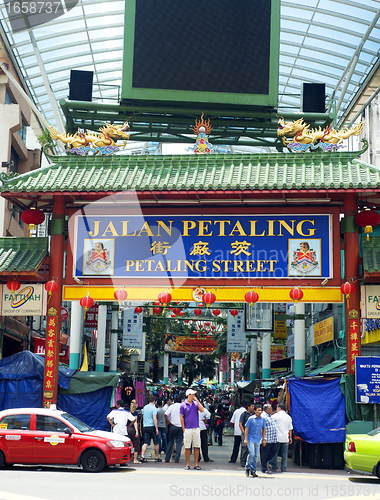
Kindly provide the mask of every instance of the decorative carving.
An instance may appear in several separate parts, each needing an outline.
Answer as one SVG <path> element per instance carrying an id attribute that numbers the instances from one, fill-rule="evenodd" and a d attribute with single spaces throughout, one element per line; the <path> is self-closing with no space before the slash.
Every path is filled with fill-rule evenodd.
<path id="1" fill-rule="evenodd" d="M 210 123 L 210 120 L 204 120 L 204 114 L 201 115 L 201 121 L 195 120 L 195 126 L 192 128 L 197 137 L 195 145 L 187 149 L 192 150 L 197 154 L 209 154 L 216 151 L 217 148 L 212 146 L 208 141 L 208 136 L 213 128 Z"/>
<path id="2" fill-rule="evenodd" d="M 279 120 L 279 129 L 276 134 L 282 138 L 283 144 L 287 147 L 296 151 L 305 151 L 310 148 L 311 149 L 321 148 L 325 151 L 331 151 L 342 147 L 343 140 L 348 138 L 353 135 L 357 136 L 363 131 L 364 121 L 359 122 L 349 129 L 345 128 L 338 130 L 334 129 L 331 125 L 323 129 L 320 127 L 317 129 L 310 129 L 310 125 L 306 124 L 302 118 L 291 122 L 286 122 L 282 119 Z M 292 138 L 287 140 L 286 136 Z"/>
<path id="3" fill-rule="evenodd" d="M 355 309 L 353 309 L 349 311 L 348 318 L 351 319 L 357 319 L 359 318 L 359 314 L 357 310 Z"/>
<path id="4" fill-rule="evenodd" d="M 48 310 L 48 316 L 57 316 L 57 311 L 54 307 L 50 307 Z"/>
<path id="5" fill-rule="evenodd" d="M 66 144 L 69 151 L 81 155 L 86 155 L 90 152 L 97 154 L 111 154 L 120 149 L 116 144 L 116 141 L 123 140 L 123 147 L 125 147 L 126 143 L 130 136 L 126 131 L 129 129 L 129 125 L 126 121 L 123 125 L 116 125 L 105 123 L 105 126 L 99 129 L 100 133 L 94 132 L 90 132 L 86 134 L 80 130 L 74 134 L 63 134 L 50 125 L 48 128 L 51 138 L 55 140 L 59 140 Z"/>

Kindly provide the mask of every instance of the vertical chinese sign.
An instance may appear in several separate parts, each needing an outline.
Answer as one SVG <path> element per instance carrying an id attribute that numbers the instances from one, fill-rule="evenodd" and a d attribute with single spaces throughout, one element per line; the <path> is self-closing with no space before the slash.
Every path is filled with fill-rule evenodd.
<path id="1" fill-rule="evenodd" d="M 56 358 L 57 326 L 57 310 L 52 307 L 48 310 L 47 321 L 47 329 L 46 342 L 45 357 L 44 378 L 43 401 L 43 407 L 49 407 L 53 400 L 57 383 L 58 361 Z"/>
<path id="2" fill-rule="evenodd" d="M 347 339 L 347 343 L 349 350 L 349 357 L 347 360 L 347 374 L 355 374 L 355 358 L 360 355 L 360 344 L 359 321 L 359 316 L 357 311 L 354 309 L 349 312 L 349 338 Z"/>

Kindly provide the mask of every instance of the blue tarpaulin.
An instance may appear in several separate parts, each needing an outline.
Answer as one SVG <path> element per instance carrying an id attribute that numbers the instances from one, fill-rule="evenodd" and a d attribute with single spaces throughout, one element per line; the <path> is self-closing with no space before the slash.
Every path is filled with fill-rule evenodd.
<path id="1" fill-rule="evenodd" d="M 287 380 L 289 394 L 290 412 L 293 422 L 294 431 L 295 435 L 310 443 L 336 443 L 345 441 L 345 405 L 344 396 L 339 387 L 340 378 L 329 380 L 314 380 L 300 379 L 296 378 Z"/>
<path id="2" fill-rule="evenodd" d="M 42 403 L 42 384 L 44 372 L 44 358 L 29 351 L 24 351 L 0 360 L 0 410 L 11 408 L 34 407 L 41 407 Z M 71 377 L 76 371 L 59 367 L 58 384 L 59 388 L 67 389 L 70 383 Z"/>
<path id="3" fill-rule="evenodd" d="M 95 429 L 109 430 L 109 425 L 106 417 L 110 410 L 110 404 L 113 388 L 117 383 L 119 375 L 90 372 L 80 372 L 74 376 L 76 370 L 59 367 L 58 384 L 59 390 L 57 404 L 58 408 L 73 415 Z M 44 358 L 29 351 L 24 351 L 0 360 L 0 410 L 15 408 L 38 408 L 42 407 L 44 364 Z M 73 376 L 75 380 L 73 389 L 70 385 Z M 70 390 L 77 391 L 73 394 Z"/>

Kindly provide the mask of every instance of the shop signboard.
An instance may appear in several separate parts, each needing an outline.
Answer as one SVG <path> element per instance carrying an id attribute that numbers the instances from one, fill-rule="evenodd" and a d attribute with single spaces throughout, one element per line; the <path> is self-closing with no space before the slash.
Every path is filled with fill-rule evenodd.
<path id="1" fill-rule="evenodd" d="M 237 352 L 245 352 L 246 348 L 246 334 L 244 328 L 244 310 L 239 308 L 238 313 L 235 317 L 231 314 L 231 310 L 228 310 L 227 325 L 227 351 L 232 353 Z"/>
<path id="2" fill-rule="evenodd" d="M 143 315 L 135 312 L 135 307 L 129 308 L 123 308 L 123 347 L 133 349 L 142 349 L 143 339 Z"/>
<path id="3" fill-rule="evenodd" d="M 124 215 L 74 215 L 70 224 L 70 234 L 74 234 L 73 277 L 138 278 L 165 278 L 169 276 L 174 279 L 200 278 L 209 279 L 254 279 L 306 278 L 314 281 L 332 277 L 332 257 L 333 253 L 332 236 L 332 214 L 322 214 L 237 215 L 164 215 L 158 216 Z"/>
<path id="4" fill-rule="evenodd" d="M 166 352 L 185 353 L 197 354 L 201 354 L 205 355 L 210 354 L 216 349 L 217 343 L 211 335 L 202 336 L 194 335 L 175 335 L 169 334 L 165 336 L 165 344 L 164 348 Z"/>
<path id="5" fill-rule="evenodd" d="M 356 356 L 355 361 L 356 396 L 356 402 L 362 404 L 380 404 L 380 357 L 372 357 Z"/>
<path id="6" fill-rule="evenodd" d="M 287 337 L 287 332 L 286 319 L 281 320 L 276 318 L 277 314 L 275 314 L 274 329 L 274 339 L 286 339 Z"/>
<path id="7" fill-rule="evenodd" d="M 332 341 L 334 338 L 334 327 L 333 316 L 325 319 L 313 325 L 314 337 L 314 341 L 313 345 L 318 345 L 325 342 Z"/>
<path id="8" fill-rule="evenodd" d="M 271 362 L 276 361 L 282 360 L 284 358 L 284 354 L 285 346 L 281 344 L 271 344 L 271 348 L 270 359 Z"/>
<path id="9" fill-rule="evenodd" d="M 365 285 L 361 287 L 361 312 L 362 318 L 375 319 L 380 319 L 380 285 Z"/>
<path id="10" fill-rule="evenodd" d="M 18 290 L 12 293 L 6 286 L 2 286 L 2 316 L 40 316 L 44 314 L 44 308 L 46 311 L 46 301 L 44 300 L 45 292 L 42 284 L 31 284 L 25 285 L 23 284 Z"/>

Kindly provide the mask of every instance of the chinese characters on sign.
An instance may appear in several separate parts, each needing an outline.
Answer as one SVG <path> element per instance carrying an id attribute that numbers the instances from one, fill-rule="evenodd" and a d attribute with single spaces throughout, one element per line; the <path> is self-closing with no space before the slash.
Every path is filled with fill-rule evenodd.
<path id="1" fill-rule="evenodd" d="M 324 320 L 313 325 L 314 333 L 314 345 L 318 345 L 325 342 L 334 340 L 333 316 L 327 318 Z"/>
<path id="2" fill-rule="evenodd" d="M 330 214 L 310 214 L 274 215 L 269 218 L 265 215 L 196 215 L 192 216 L 180 215 L 145 216 L 111 214 L 113 215 L 75 215 L 70 224 L 70 234 L 75 240 L 73 275 L 77 277 L 88 276 L 109 276 L 127 278 L 160 278 L 170 276 L 174 278 L 284 278 L 289 277 L 328 278 L 332 276 L 332 227 Z"/>
<path id="3" fill-rule="evenodd" d="M 244 328 L 244 311 L 242 308 L 235 317 L 230 314 L 228 310 L 227 332 L 227 352 L 245 352 L 246 348 L 246 334 Z"/>
<path id="4" fill-rule="evenodd" d="M 217 348 L 217 343 L 212 336 L 208 335 L 204 336 L 188 335 L 165 335 L 165 350 L 178 353 L 205 354 L 203 355 L 210 354 Z"/>
<path id="5" fill-rule="evenodd" d="M 360 345 L 359 322 L 359 318 L 349 318 L 349 337 L 347 341 L 349 345 L 349 359 L 347 359 L 347 374 L 355 374 L 355 358 L 360 355 Z"/>
<path id="6" fill-rule="evenodd" d="M 143 340 L 143 315 L 135 313 L 134 308 L 124 308 L 123 321 L 123 348 L 141 349 Z"/>
<path id="7" fill-rule="evenodd" d="M 55 383 L 55 365 L 56 359 L 55 355 L 57 336 L 57 312 L 53 307 L 48 310 L 47 321 L 46 347 L 45 352 L 44 382 L 43 401 L 44 406 L 50 403 L 49 400 L 53 398 Z"/>

